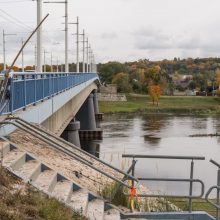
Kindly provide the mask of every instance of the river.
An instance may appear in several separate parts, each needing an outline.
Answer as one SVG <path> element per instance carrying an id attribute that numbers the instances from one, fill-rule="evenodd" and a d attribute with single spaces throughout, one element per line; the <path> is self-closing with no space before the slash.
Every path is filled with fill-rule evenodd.
<path id="1" fill-rule="evenodd" d="M 116 166 L 126 170 L 131 163 L 131 159 L 122 159 L 121 156 L 124 153 L 150 155 L 201 156 L 205 156 L 205 161 L 195 161 L 195 170 L 194 177 L 200 179 L 205 182 L 206 190 L 212 185 L 216 185 L 217 177 L 217 168 L 209 162 L 210 157 L 220 163 L 220 137 L 189 137 L 189 135 L 198 134 L 211 134 L 220 133 L 220 120 L 217 116 L 213 117 L 181 116 L 163 114 L 137 115 L 120 114 L 118 115 L 105 115 L 105 119 L 102 123 L 102 127 L 104 131 L 104 137 L 98 149 L 101 158 L 106 161 Z M 190 161 L 176 160 L 142 159 L 138 159 L 135 172 L 136 177 L 145 177 L 184 178 L 189 178 L 190 174 Z M 152 191 L 163 194 L 179 194 L 183 195 L 188 193 L 188 183 L 164 182 L 144 182 Z M 199 183 L 194 184 L 194 195 L 198 195 L 200 191 Z"/>

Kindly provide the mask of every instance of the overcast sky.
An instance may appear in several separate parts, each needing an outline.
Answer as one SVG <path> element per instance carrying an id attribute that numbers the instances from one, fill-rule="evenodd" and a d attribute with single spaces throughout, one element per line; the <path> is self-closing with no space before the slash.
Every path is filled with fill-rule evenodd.
<path id="1" fill-rule="evenodd" d="M 97 62 L 118 61 L 132 61 L 140 59 L 148 59 L 152 60 L 171 59 L 175 57 L 185 58 L 190 57 L 220 57 L 220 0 L 130 0 L 69 0 L 69 22 L 76 22 L 76 16 L 79 16 L 80 22 L 80 31 L 84 28 L 89 37 L 89 40 L 95 53 Z M 11 62 L 20 46 L 22 37 L 25 39 L 28 35 L 26 33 L 35 27 L 36 23 L 36 1 L 28 0 L 0 0 L 0 32 L 4 29 L 6 33 L 14 33 L 18 35 L 6 37 L 7 42 L 6 46 L 7 50 L 7 62 Z M 44 32 L 44 47 L 47 52 L 53 51 L 54 63 L 58 56 L 61 63 L 64 62 L 64 26 L 64 4 L 43 4 L 43 15 L 49 12 L 50 16 L 43 26 Z M 75 25 L 69 25 L 69 36 L 70 44 L 69 48 L 70 58 L 70 62 L 75 62 L 75 42 L 76 40 L 74 34 L 76 30 Z M 35 37 L 25 50 L 25 64 L 34 64 L 34 55 Z M 2 62 L 2 33 L 0 39 L 1 52 L 0 62 Z M 51 62 L 49 53 L 47 55 L 47 63 Z M 14 17 L 9 17 L 5 12 Z M 20 65 L 20 60 L 16 63 Z"/>

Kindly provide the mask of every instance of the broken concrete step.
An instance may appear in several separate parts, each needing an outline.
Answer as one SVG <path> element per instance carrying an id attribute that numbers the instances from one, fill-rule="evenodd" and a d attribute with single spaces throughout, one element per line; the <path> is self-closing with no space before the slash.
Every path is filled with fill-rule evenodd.
<path id="1" fill-rule="evenodd" d="M 3 155 L 3 158 L 10 150 L 10 144 L 7 142 L 0 142 L 0 161 Z"/>
<path id="2" fill-rule="evenodd" d="M 106 211 L 105 210 L 104 216 L 104 220 L 120 220 L 121 219 L 120 212 L 116 209 L 110 209 Z"/>
<path id="3" fill-rule="evenodd" d="M 73 183 L 68 180 L 63 178 L 61 180 L 58 174 L 57 180 L 58 178 L 58 180 L 52 192 L 53 193 L 51 194 L 59 200 L 63 202 L 64 202 L 68 201 L 71 195 L 72 195 L 73 189 Z"/>
<path id="4" fill-rule="evenodd" d="M 48 169 L 44 169 L 39 175 L 34 182 L 34 184 L 42 190 L 46 192 L 52 192 L 52 191 L 55 186 L 57 182 L 57 174 L 54 170 Z"/>
<path id="5" fill-rule="evenodd" d="M 87 215 L 90 220 L 103 220 L 104 218 L 104 201 L 100 199 L 94 199 L 91 201 L 89 201 L 88 206 Z"/>
<path id="6" fill-rule="evenodd" d="M 88 191 L 85 189 L 80 189 L 80 190 L 73 192 L 72 196 L 71 196 L 69 204 L 74 210 L 78 211 L 84 215 L 86 214 L 88 206 Z"/>
<path id="7" fill-rule="evenodd" d="M 13 149 L 15 150 L 10 151 L 4 156 L 3 161 L 3 166 L 8 167 L 12 166 L 15 162 L 22 158 L 23 159 L 26 154 L 27 153 L 25 153 L 22 151 L 18 149 Z"/>
<path id="8" fill-rule="evenodd" d="M 25 179 L 30 179 L 31 176 L 36 169 L 36 168 L 40 166 L 40 162 L 34 159 L 29 159 L 25 158 L 27 159 L 26 161 L 17 171 L 20 175 L 21 176 Z"/>

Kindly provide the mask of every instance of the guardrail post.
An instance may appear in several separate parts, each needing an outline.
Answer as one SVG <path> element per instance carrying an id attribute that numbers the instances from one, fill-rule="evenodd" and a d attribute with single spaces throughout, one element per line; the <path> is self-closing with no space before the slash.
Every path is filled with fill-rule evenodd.
<path id="1" fill-rule="evenodd" d="M 45 89 L 44 86 L 45 82 L 44 84 L 45 77 L 44 79 L 44 74 L 41 75 L 41 80 L 43 80 L 42 85 L 43 83 L 43 89 L 42 93 L 43 93 L 42 97 L 42 101 L 44 101 L 45 96 L 44 93 Z"/>
<path id="2" fill-rule="evenodd" d="M 218 169 L 217 178 L 217 186 L 220 186 L 220 168 Z M 219 195 L 220 197 L 220 193 L 218 189 L 217 190 L 217 205 L 219 206 L 220 202 Z M 216 209 L 216 220 L 219 220 L 219 214 L 220 210 L 218 209 Z"/>
<path id="3" fill-rule="evenodd" d="M 132 165 L 132 174 L 130 175 L 134 176 L 135 174 L 135 166 L 136 162 L 134 158 L 133 157 L 132 163 L 133 167 Z M 132 180 L 132 187 L 134 187 L 134 180 Z"/>
<path id="4" fill-rule="evenodd" d="M 26 102 L 27 104 L 26 99 L 27 95 L 26 94 L 26 77 L 24 74 L 23 78 L 24 82 L 24 108 L 23 108 L 25 111 L 26 107 Z"/>
<path id="5" fill-rule="evenodd" d="M 36 105 L 37 89 L 36 86 L 37 83 L 36 80 L 36 75 L 34 75 L 34 105 Z"/>
<path id="6" fill-rule="evenodd" d="M 191 163 L 190 178 L 190 180 L 194 179 L 193 178 L 194 165 L 194 161 L 192 159 Z M 191 180 L 190 182 L 189 196 L 192 196 L 193 184 L 193 182 Z M 189 198 L 189 212 L 192 212 L 192 198 Z"/>
<path id="7" fill-rule="evenodd" d="M 13 92 L 14 88 L 14 81 L 12 76 L 11 81 L 10 95 L 11 109 L 11 114 L 13 114 L 14 102 L 14 90 Z"/>

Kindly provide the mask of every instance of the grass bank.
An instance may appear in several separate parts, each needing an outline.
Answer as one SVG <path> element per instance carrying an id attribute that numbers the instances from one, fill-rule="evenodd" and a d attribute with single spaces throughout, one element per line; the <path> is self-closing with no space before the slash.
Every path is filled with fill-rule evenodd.
<path id="1" fill-rule="evenodd" d="M 26 219 L 41 220 L 87 220 L 79 212 L 74 212 L 70 209 L 66 207 L 55 199 L 49 198 L 44 194 L 36 190 L 32 187 L 24 184 L 18 179 L 12 176 L 8 171 L 1 167 L 0 168 L 0 220 L 24 220 Z"/>
<path id="2" fill-rule="evenodd" d="M 162 96 L 159 101 L 159 105 L 157 106 L 152 104 L 149 96 L 143 95 L 139 95 L 131 94 L 127 96 L 127 102 L 99 102 L 100 107 L 100 111 L 104 113 L 130 113 L 135 112 L 158 113 L 170 113 L 193 114 L 205 114 L 203 115 L 220 114 L 220 98 L 216 97 L 205 97 L 183 96 Z"/>

